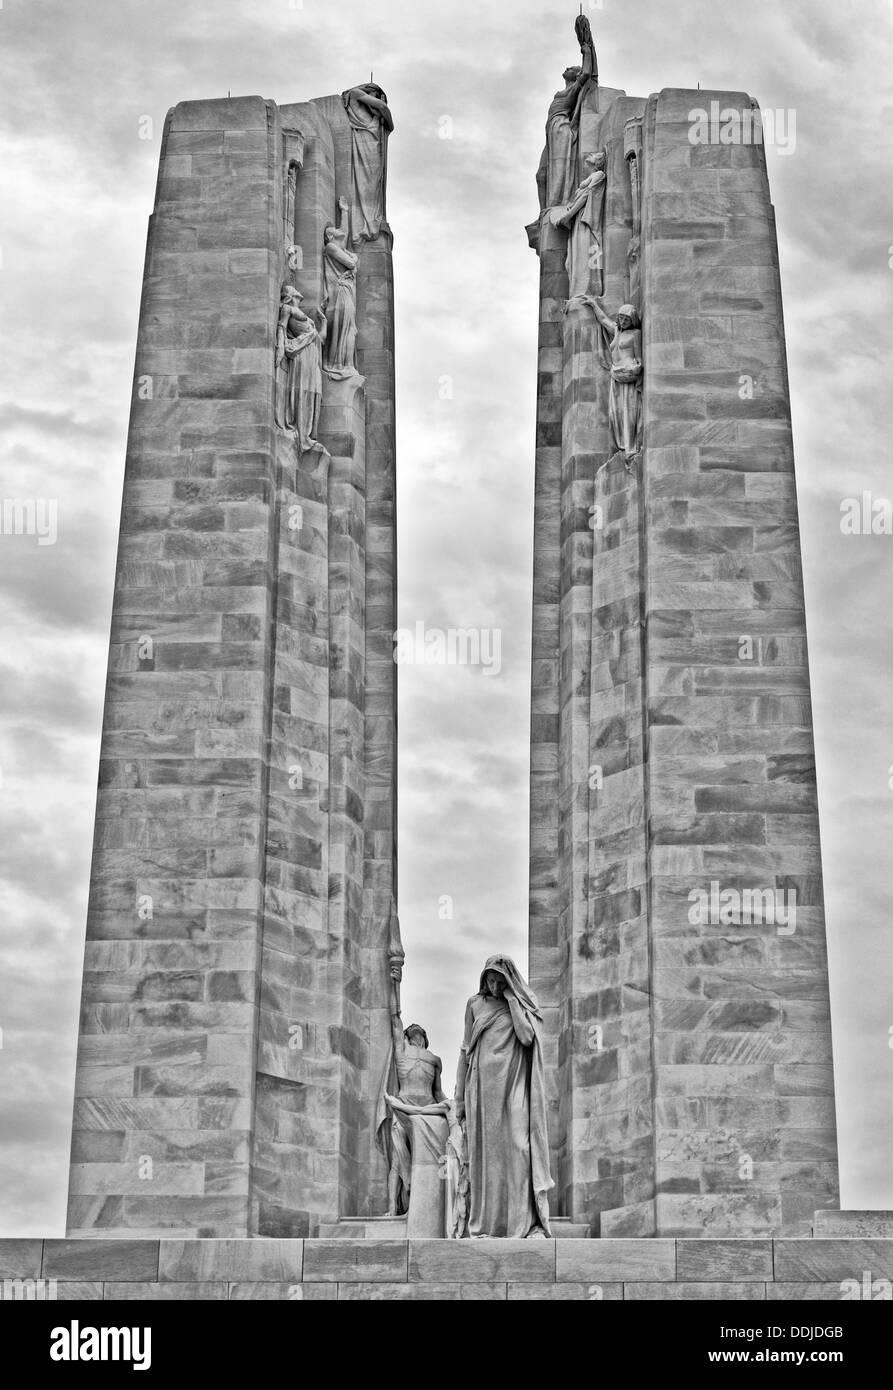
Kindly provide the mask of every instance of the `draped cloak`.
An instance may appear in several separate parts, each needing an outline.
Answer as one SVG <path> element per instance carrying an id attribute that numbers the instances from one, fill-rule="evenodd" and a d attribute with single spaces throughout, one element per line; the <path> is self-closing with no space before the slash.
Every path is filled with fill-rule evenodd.
<path id="1" fill-rule="evenodd" d="M 280 428 L 294 430 L 302 451 L 321 447 L 314 438 L 320 415 L 322 393 L 321 346 L 318 332 L 312 322 L 302 315 L 305 320 L 298 335 L 284 335 L 285 378 L 283 383 L 280 378 L 276 404 L 276 421 Z"/>
<path id="2" fill-rule="evenodd" d="M 335 258 L 330 249 L 331 243 L 324 249 L 325 279 L 329 325 L 325 348 L 323 365 L 328 375 L 336 379 L 342 379 L 356 374 L 355 353 L 356 325 L 356 267 L 357 259 L 352 252 L 353 266 L 343 266 Z"/>
<path id="3" fill-rule="evenodd" d="M 362 88 L 353 88 L 342 93 L 342 99 L 351 129 L 354 194 L 352 214 L 353 244 L 377 238 L 385 217 L 385 194 L 387 174 L 387 137 L 394 127 L 390 115 L 385 119 L 362 101 Z"/>
<path id="4" fill-rule="evenodd" d="M 467 1002 L 463 1047 L 467 1061 L 465 1092 L 468 1175 L 470 1191 L 469 1236 L 486 1235 L 497 1237 L 526 1237 L 538 1226 L 550 1237 L 548 1190 L 554 1185 L 550 1175 L 542 1039 L 542 1017 L 536 1000 L 511 959 L 501 955 L 489 958 L 481 975 L 481 991 Z M 516 1033 L 507 1001 L 486 994 L 485 975 L 489 969 L 504 975 L 533 1034 L 530 1044 L 522 1043 Z"/>

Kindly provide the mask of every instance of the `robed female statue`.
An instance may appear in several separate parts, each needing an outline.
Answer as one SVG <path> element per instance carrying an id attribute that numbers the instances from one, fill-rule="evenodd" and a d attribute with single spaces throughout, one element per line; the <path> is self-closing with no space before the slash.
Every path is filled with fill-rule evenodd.
<path id="1" fill-rule="evenodd" d="M 498 954 L 488 959 L 481 975 L 479 991 L 467 1003 L 455 1098 L 456 1114 L 466 1125 L 469 1198 L 468 1235 L 472 1237 L 550 1237 L 548 1191 L 554 1185 L 550 1175 L 542 1039 L 542 1016 L 536 1000 L 511 958 Z"/>

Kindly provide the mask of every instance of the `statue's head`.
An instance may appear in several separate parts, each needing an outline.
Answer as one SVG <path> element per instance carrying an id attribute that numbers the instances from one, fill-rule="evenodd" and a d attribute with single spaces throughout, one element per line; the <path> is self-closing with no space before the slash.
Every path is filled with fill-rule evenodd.
<path id="1" fill-rule="evenodd" d="M 300 303 L 304 296 L 292 285 L 286 284 L 282 286 L 281 295 L 281 301 L 286 302 L 291 302 Z"/>
<path id="2" fill-rule="evenodd" d="M 618 326 L 621 330 L 639 327 L 639 319 L 638 312 L 634 306 L 630 304 L 625 304 L 620 306 L 617 315 L 617 322 Z"/>
<path id="3" fill-rule="evenodd" d="M 583 69 L 579 66 L 570 66 L 564 70 L 562 75 L 563 79 L 569 85 L 576 81 L 581 75 Z"/>
<path id="4" fill-rule="evenodd" d="M 500 971 L 493 968 L 488 968 L 484 974 L 484 982 L 487 993 L 496 998 L 501 998 L 505 991 L 507 982 L 504 974 Z"/>
<path id="5" fill-rule="evenodd" d="M 537 1001 L 513 960 L 507 955 L 500 953 L 489 957 L 485 962 L 480 978 L 479 995 L 501 999 L 508 991 L 538 1018 L 539 1016 Z"/>
<path id="6" fill-rule="evenodd" d="M 375 97 L 387 105 L 387 96 L 383 89 L 377 84 L 370 82 L 361 85 L 360 89 Z"/>
<path id="7" fill-rule="evenodd" d="M 404 1039 L 411 1045 L 427 1049 L 428 1047 L 428 1037 L 426 1032 L 420 1025 L 414 1024 L 410 1024 L 404 1031 Z"/>
<path id="8" fill-rule="evenodd" d="M 604 169 L 606 164 L 606 152 L 603 150 L 598 152 L 587 154 L 584 158 L 584 165 L 592 170 L 599 169 Z"/>

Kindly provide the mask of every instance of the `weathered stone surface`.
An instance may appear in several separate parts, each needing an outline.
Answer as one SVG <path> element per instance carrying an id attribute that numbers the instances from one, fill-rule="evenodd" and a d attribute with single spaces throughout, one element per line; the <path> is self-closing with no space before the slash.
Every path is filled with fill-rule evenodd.
<path id="1" fill-rule="evenodd" d="M 299 454 L 274 421 L 275 333 L 289 242 L 303 247 L 298 286 L 311 309 L 321 301 L 323 233 L 343 196 L 352 198 L 351 133 L 340 94 L 288 108 L 254 97 L 180 103 L 167 117 L 146 257 L 113 615 L 87 937 L 68 1220 L 69 1233 L 187 1237 L 306 1236 L 340 1212 L 384 1209 L 384 1173 L 371 1131 L 387 1036 L 386 924 L 394 885 L 396 694 L 390 635 L 396 626 L 394 476 L 393 296 L 390 229 L 360 247 L 357 271 L 358 377 L 325 383 L 320 433 L 330 455 Z M 183 1283 L 227 1283 L 221 1249 Z M 272 1285 L 295 1276 L 275 1265 L 250 1276 Z M 301 130 L 299 170 L 286 167 L 299 148 L 283 129 Z"/>
<path id="2" fill-rule="evenodd" d="M 781 1282 L 824 1282 L 835 1280 L 861 1279 L 863 1270 L 870 1270 L 873 1278 L 893 1279 L 893 1239 L 833 1239 L 818 1238 L 810 1240 L 781 1240 L 775 1242 L 775 1278 Z"/>
<path id="3" fill-rule="evenodd" d="M 43 1253 L 43 1242 L 39 1239 L 0 1239 L 0 1279 L 14 1278 L 29 1279 L 37 1279 L 41 1277 L 41 1268 Z"/>
<path id="4" fill-rule="evenodd" d="M 609 1282 L 642 1279 L 652 1280 L 673 1280 L 676 1276 L 676 1243 L 672 1240 L 643 1240 L 613 1239 L 606 1241 L 587 1241 L 562 1243 L 556 1251 L 556 1277 L 559 1282 Z"/>
<path id="5" fill-rule="evenodd" d="M 544 1240 L 471 1240 L 456 1241 L 419 1240 L 409 1243 L 409 1282 L 451 1282 L 481 1283 L 512 1282 L 549 1283 L 555 1279 L 556 1242 Z M 562 1247 L 577 1243 L 562 1241 Z"/>
<path id="6" fill-rule="evenodd" d="M 773 1278 L 772 1240 L 683 1240 L 676 1241 L 677 1257 L 677 1279 L 697 1282 L 733 1280 L 738 1282 L 749 1279 L 766 1281 Z"/>
<path id="7" fill-rule="evenodd" d="M 404 1241 L 383 1241 L 321 1240 L 305 1242 L 304 1251 L 304 1277 L 311 1282 L 403 1282 L 408 1276 L 409 1243 Z"/>
<path id="8" fill-rule="evenodd" d="M 324 1300 L 531 1301 L 769 1300 L 876 1300 L 888 1297 L 893 1241 L 829 1240 L 585 1240 L 538 1241 L 272 1240 L 250 1240 L 74 1241 L 9 1241 L 0 1243 L 4 1299 L 284 1301 Z M 303 1245 L 303 1269 L 297 1250 Z"/>
<path id="9" fill-rule="evenodd" d="M 842 1237 L 853 1239 L 893 1239 L 893 1211 L 875 1210 L 832 1210 L 816 1210 L 813 1225 L 813 1234 L 817 1237 L 831 1238 Z"/>
<path id="10" fill-rule="evenodd" d="M 761 1282 L 727 1282 L 703 1283 L 641 1282 L 624 1284 L 624 1299 L 635 1301 L 665 1300 L 682 1301 L 764 1301 L 766 1297 L 766 1285 Z"/>
<path id="11" fill-rule="evenodd" d="M 98 1281 L 153 1281 L 158 1279 L 159 1257 L 159 1242 L 150 1240 L 89 1240 L 64 1239 L 45 1241 L 41 1277 L 47 1279 Z"/>
<path id="12" fill-rule="evenodd" d="M 302 1282 L 303 1242 L 299 1240 L 222 1239 L 218 1240 L 161 1240 L 158 1277 L 161 1281 L 192 1282 L 228 1280 L 268 1282 Z"/>
<path id="13" fill-rule="evenodd" d="M 609 310 L 632 294 L 633 263 L 626 258 L 634 225 L 622 127 L 641 120 L 644 201 L 636 264 L 644 326 L 644 451 L 630 472 L 609 463 L 608 384 L 597 357 L 593 317 L 576 301 L 560 319 L 564 245 L 548 217 L 540 225 L 541 322 L 535 513 L 532 691 L 530 969 L 554 1045 L 552 1143 L 559 1209 L 611 1236 L 735 1237 L 809 1234 L 813 1210 L 837 1198 L 829 1008 L 808 664 L 777 249 L 762 146 L 692 145 L 691 113 L 711 100 L 705 92 L 667 89 L 645 102 L 619 96 L 584 114 L 593 148 L 607 149 L 605 303 Z M 693 896 L 714 888 L 738 904 L 729 918 L 691 916 Z M 749 97 L 722 92 L 719 108 L 752 114 Z M 767 1277 L 763 1248 L 747 1267 L 755 1283 Z M 624 939 L 634 932 L 639 952 L 633 968 Z M 704 1278 L 722 1280 L 721 1260 Z"/>

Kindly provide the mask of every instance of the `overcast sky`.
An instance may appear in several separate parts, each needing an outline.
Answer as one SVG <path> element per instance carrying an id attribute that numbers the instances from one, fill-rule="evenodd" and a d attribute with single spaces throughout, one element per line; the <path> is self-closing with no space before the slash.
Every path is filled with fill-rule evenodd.
<path id="1" fill-rule="evenodd" d="M 0 12 L 0 493 L 59 499 L 58 543 L 0 536 L 0 1236 L 63 1233 L 77 1014 L 114 559 L 144 249 L 165 112 L 181 99 L 256 94 L 284 103 L 305 100 L 375 77 L 386 89 L 397 126 L 390 143 L 388 209 L 395 236 L 400 626 L 481 626 L 502 631 L 502 671 L 497 678 L 461 667 L 400 667 L 400 914 L 407 959 L 403 1016 L 423 1021 L 452 1081 L 465 1003 L 487 954 L 504 949 L 526 969 L 528 693 L 538 265 L 522 229 L 537 213 L 535 178 L 547 106 L 575 49 L 572 3 L 462 0 L 190 0 L 4 0 Z M 830 948 L 843 1206 L 893 1206 L 893 932 L 890 927 L 893 806 L 893 536 L 842 536 L 841 499 L 891 493 L 893 18 L 882 0 L 717 4 L 715 0 L 609 0 L 589 6 L 603 83 L 642 97 L 668 86 L 746 89 L 766 107 L 796 113 L 796 148 L 767 154 L 778 221 L 803 536 Z M 441 896 L 454 898 L 453 921 L 438 919 Z"/>

